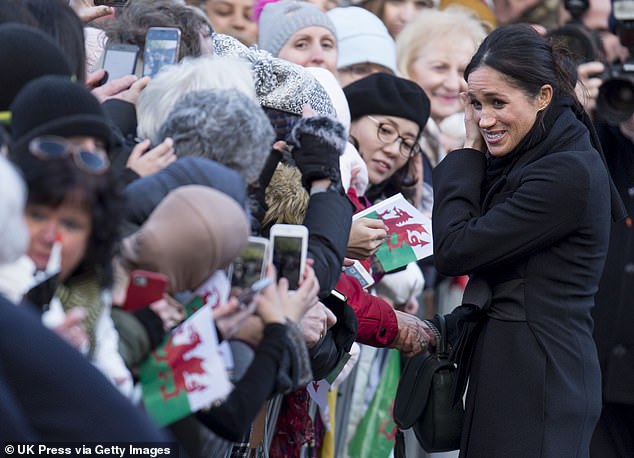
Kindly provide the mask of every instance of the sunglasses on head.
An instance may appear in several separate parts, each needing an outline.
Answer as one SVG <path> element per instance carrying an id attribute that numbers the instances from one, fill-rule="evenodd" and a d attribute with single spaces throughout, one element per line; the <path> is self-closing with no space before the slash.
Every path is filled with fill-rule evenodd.
<path id="1" fill-rule="evenodd" d="M 77 166 L 82 170 L 88 173 L 95 174 L 103 174 L 110 168 L 110 162 L 106 152 L 98 148 L 93 150 L 84 149 L 71 141 L 62 137 L 52 136 L 37 137 L 30 141 L 29 146 L 30 153 L 40 159 L 45 160 L 64 158 L 70 155 Z"/>

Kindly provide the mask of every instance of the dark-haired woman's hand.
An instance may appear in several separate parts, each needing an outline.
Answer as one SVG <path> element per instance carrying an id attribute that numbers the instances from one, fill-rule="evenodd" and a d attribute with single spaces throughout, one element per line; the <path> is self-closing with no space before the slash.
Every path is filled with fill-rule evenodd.
<path id="1" fill-rule="evenodd" d="M 468 95 L 463 92 L 460 95 L 463 102 L 465 115 L 464 120 L 466 133 L 465 134 L 465 140 L 464 147 L 475 149 L 484 153 L 486 152 L 487 148 L 479 128 L 478 120 L 474 112 L 474 108 Z"/>

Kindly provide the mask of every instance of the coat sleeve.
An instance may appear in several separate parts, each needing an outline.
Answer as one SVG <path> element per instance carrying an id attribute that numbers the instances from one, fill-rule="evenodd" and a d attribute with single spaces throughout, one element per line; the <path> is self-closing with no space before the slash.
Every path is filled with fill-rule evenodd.
<path id="1" fill-rule="evenodd" d="M 249 428 L 251 424 L 264 402 L 274 394 L 276 381 L 276 375 L 282 364 L 286 350 L 285 348 L 290 342 L 286 336 L 286 327 L 281 324 L 270 324 L 265 327 L 262 340 L 256 349 L 253 361 L 242 378 L 236 383 L 234 388 L 223 403 L 208 410 L 200 411 L 197 415 L 199 420 L 217 434 L 230 441 L 240 441 Z"/>
<path id="2" fill-rule="evenodd" d="M 349 305 L 353 308 L 358 321 L 358 330 L 356 341 L 360 343 L 370 345 L 376 347 L 387 347 L 393 342 L 397 335 L 398 331 L 398 325 L 396 315 L 393 308 L 387 302 L 380 298 L 369 293 L 363 289 L 357 279 L 346 274 L 342 274 L 335 288 L 347 297 Z"/>
<path id="3" fill-rule="evenodd" d="M 310 198 L 304 224 L 308 227 L 309 233 L 308 256 L 314 260 L 313 266 L 320 285 L 319 297 L 323 298 L 328 296 L 339 278 L 344 255 L 347 246 L 352 220 L 353 207 L 348 197 L 335 192 L 328 191 L 315 194 Z"/>
<path id="4" fill-rule="evenodd" d="M 587 210 L 587 196 L 590 189 L 590 171 L 580 152 L 550 154 L 525 167 L 517 188 L 506 193 L 497 193 L 490 208 L 483 212 L 481 206 L 481 187 L 485 172 L 485 158 L 481 152 L 469 148 L 451 152 L 434 171 L 434 183 L 435 199 L 433 214 L 434 256 L 437 269 L 445 275 L 457 276 L 475 272 L 481 269 L 494 267 L 523 258 L 553 244 L 577 227 L 581 217 Z"/>

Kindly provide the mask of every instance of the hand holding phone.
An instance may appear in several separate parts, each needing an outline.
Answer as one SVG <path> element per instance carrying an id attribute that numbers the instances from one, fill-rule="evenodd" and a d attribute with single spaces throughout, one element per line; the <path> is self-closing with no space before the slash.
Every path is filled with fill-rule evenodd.
<path id="1" fill-rule="evenodd" d="M 268 239 L 262 237 L 250 236 L 247 247 L 242 252 L 230 265 L 228 276 L 230 279 L 232 287 L 244 289 L 253 284 L 264 277 L 265 269 L 267 261 L 267 251 L 269 243 Z"/>
<path id="2" fill-rule="evenodd" d="M 308 231 L 307 227 L 303 225 L 281 224 L 276 224 L 271 227 L 270 234 L 270 260 L 275 267 L 277 272 L 278 278 L 285 277 L 289 283 L 289 291 L 297 290 L 306 266 L 307 249 L 308 239 Z"/>
<path id="3" fill-rule="evenodd" d="M 145 307 L 162 298 L 165 293 L 167 282 L 167 276 L 161 273 L 142 270 L 135 270 L 130 273 L 130 280 L 127 291 L 125 301 L 122 308 L 127 311 L 133 311 Z"/>
<path id="4" fill-rule="evenodd" d="M 120 78 L 127 75 L 135 75 L 137 57 L 139 52 L 139 47 L 135 45 L 130 44 L 112 43 L 108 43 L 104 52 L 103 64 L 102 67 L 107 72 L 106 79 L 102 83 Z"/>

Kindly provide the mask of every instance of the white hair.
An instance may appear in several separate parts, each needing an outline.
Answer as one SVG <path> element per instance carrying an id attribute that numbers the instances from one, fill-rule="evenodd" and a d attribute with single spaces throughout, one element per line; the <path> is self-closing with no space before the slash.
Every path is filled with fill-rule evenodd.
<path id="1" fill-rule="evenodd" d="M 136 106 L 138 122 L 137 133 L 139 137 L 154 139 L 161 126 L 176 103 L 186 94 L 193 91 L 212 89 L 236 89 L 256 101 L 255 87 L 249 64 L 245 61 L 234 57 L 207 56 L 192 58 L 185 58 L 178 64 L 167 67 L 154 78 L 141 93 Z"/>
<path id="2" fill-rule="evenodd" d="M 29 239 L 29 234 L 24 217 L 24 209 L 26 201 L 26 190 L 24 182 L 15 167 L 5 158 L 0 155 L 0 265 L 12 263 L 25 253 L 28 247 Z"/>

